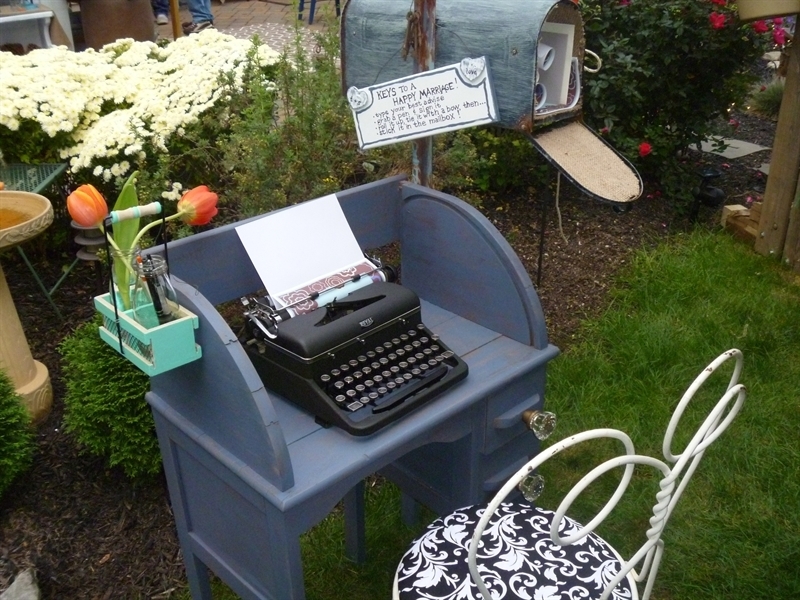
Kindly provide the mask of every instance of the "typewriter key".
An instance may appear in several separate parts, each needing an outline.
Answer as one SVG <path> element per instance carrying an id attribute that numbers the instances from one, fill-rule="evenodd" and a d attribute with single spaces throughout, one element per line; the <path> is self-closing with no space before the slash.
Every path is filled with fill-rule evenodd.
<path id="1" fill-rule="evenodd" d="M 378 388 L 377 388 L 376 392 L 380 395 L 385 395 L 388 391 L 387 387 L 382 386 Z"/>
<path id="2" fill-rule="evenodd" d="M 397 360 L 397 356 L 395 353 L 391 353 L 386 357 L 390 360 L 388 361 L 392 361 L 392 362 Z"/>
<path id="3" fill-rule="evenodd" d="M 357 400 L 347 405 L 347 409 L 353 412 L 357 411 L 358 410 L 363 407 L 363 404 L 359 401 Z"/>
<path id="4" fill-rule="evenodd" d="M 425 359 L 425 355 L 421 352 L 417 352 L 414 356 L 417 360 L 423 360 Z"/>
<path id="5" fill-rule="evenodd" d="M 385 370 L 381 372 L 381 375 L 385 378 L 391 378 L 392 374 L 389 370 Z"/>
<path id="6" fill-rule="evenodd" d="M 382 357 L 379 361 L 381 365 L 385 366 L 389 364 L 390 360 L 386 357 Z"/>
<path id="7" fill-rule="evenodd" d="M 406 353 L 405 349 L 399 348 L 395 351 L 395 353 L 397 357 L 401 357 L 405 355 Z"/>
<path id="8" fill-rule="evenodd" d="M 412 352 L 414 347 L 410 344 L 406 344 L 403 349 L 407 352 Z"/>
<path id="9" fill-rule="evenodd" d="M 374 351 L 370 350 L 371 351 L 367 351 L 366 354 L 367 358 L 371 359 L 375 358 L 376 354 Z"/>
<path id="10" fill-rule="evenodd" d="M 332 368 L 330 375 L 335 378 L 339 376 L 341 373 L 339 370 L 334 368 L 333 370 Z"/>
<path id="11" fill-rule="evenodd" d="M 393 381 L 388 381 L 385 386 L 389 391 L 393 390 L 397 388 L 397 384 Z"/>
<path id="12" fill-rule="evenodd" d="M 343 390 L 346 386 L 346 385 L 343 381 L 339 380 L 340 381 L 335 381 L 333 384 L 334 389 L 338 391 L 339 390 Z"/>
<path id="13" fill-rule="evenodd" d="M 430 341 L 428 337 L 424 336 L 422 337 L 421 337 L 419 341 L 423 344 L 428 344 L 429 340 Z"/>
<path id="14" fill-rule="evenodd" d="M 444 352 L 443 351 L 442 355 L 445 359 L 449 359 L 453 357 L 455 355 L 453 351 L 448 350 Z"/>
<path id="15" fill-rule="evenodd" d="M 403 370 L 407 369 L 409 365 L 409 363 L 405 361 L 402 361 L 398 363 L 398 367 Z"/>
<path id="16" fill-rule="evenodd" d="M 432 358 L 428 360 L 427 364 L 432 367 L 435 367 L 438 363 L 436 359 L 434 358 Z"/>
<path id="17" fill-rule="evenodd" d="M 352 359 L 347 363 L 352 367 L 358 367 L 359 363 L 356 359 Z"/>
<path id="18" fill-rule="evenodd" d="M 429 356 L 433 354 L 433 351 L 429 348 L 424 348 L 422 351 L 424 355 Z"/>
<path id="19" fill-rule="evenodd" d="M 362 393 L 366 390 L 366 386 L 363 384 L 356 384 L 354 388 L 358 393 Z"/>
<path id="20" fill-rule="evenodd" d="M 392 374 L 396 374 L 400 372 L 400 367 L 396 365 L 392 365 L 389 370 Z"/>
<path id="21" fill-rule="evenodd" d="M 413 349 L 414 348 L 420 348 L 422 344 L 421 343 L 419 340 L 416 340 L 412 342 Z"/>
<path id="22" fill-rule="evenodd" d="M 349 372 L 350 368 L 350 366 L 346 364 L 342 364 L 339 368 L 339 371 L 341 371 L 341 373 L 345 373 Z"/>
<path id="23" fill-rule="evenodd" d="M 396 377 L 394 381 L 398 386 L 403 384 L 405 383 L 405 379 L 402 377 Z"/>
<path id="24" fill-rule="evenodd" d="M 340 394 L 335 396 L 334 400 L 339 404 L 340 404 L 344 403 L 347 399 L 346 395 Z"/>
<path id="25" fill-rule="evenodd" d="M 419 369 L 423 372 L 427 371 L 430 368 L 428 364 L 424 363 L 419 365 Z"/>
<path id="26" fill-rule="evenodd" d="M 430 347 L 434 352 L 438 352 L 440 350 L 440 346 L 436 344 L 432 344 Z"/>
<path id="27" fill-rule="evenodd" d="M 392 347 L 392 343 L 389 341 L 383 343 L 383 347 L 387 350 L 391 349 Z"/>
<path id="28" fill-rule="evenodd" d="M 391 343 L 395 346 L 399 345 L 400 343 L 400 339 L 398 338 L 393 338 L 391 341 Z"/>
<path id="29" fill-rule="evenodd" d="M 331 375 L 327 374 L 323 374 L 320 376 L 320 380 L 321 382 L 326 384 L 330 382 L 331 380 Z"/>
<path id="30" fill-rule="evenodd" d="M 355 390 L 351 389 L 345 392 L 345 395 L 349 398 L 354 398 L 357 396 L 357 392 Z"/>
<path id="31" fill-rule="evenodd" d="M 376 392 L 370 392 L 368 396 L 369 400 L 372 401 L 376 400 L 379 396 L 380 395 Z"/>
<path id="32" fill-rule="evenodd" d="M 435 334 L 432 334 L 431 337 L 432 340 L 437 341 L 439 340 L 439 336 Z"/>
<path id="33" fill-rule="evenodd" d="M 364 366 L 362 369 L 362 371 L 365 376 L 368 376 L 372 371 L 373 370 L 372 367 L 368 366 Z"/>
<path id="34" fill-rule="evenodd" d="M 384 353 L 385 351 L 385 349 L 381 346 L 377 346 L 375 349 L 375 353 L 378 355 L 380 355 Z"/>
<path id="35" fill-rule="evenodd" d="M 355 371 L 352 373 L 352 377 L 357 380 L 361 379 L 364 375 L 361 371 Z"/>
<path id="36" fill-rule="evenodd" d="M 348 385 L 352 384 L 354 382 L 354 378 L 351 376 L 345 376 L 343 379 L 344 383 Z"/>
<path id="37" fill-rule="evenodd" d="M 415 357 L 411 356 L 412 357 L 408 357 L 406 361 L 408 365 L 414 365 L 417 361 L 417 359 Z"/>
<path id="38" fill-rule="evenodd" d="M 383 381 L 384 377 L 381 375 L 375 375 L 373 378 L 373 382 L 374 380 L 375 384 L 379 384 Z"/>
<path id="39" fill-rule="evenodd" d="M 406 333 L 399 335 L 401 341 L 407 341 L 409 338 L 408 334 L 404 334 Z"/>
<path id="40" fill-rule="evenodd" d="M 402 376 L 402 377 L 404 381 L 408 381 L 412 379 L 413 377 L 414 376 L 410 373 L 404 373 Z"/>
<path id="41" fill-rule="evenodd" d="M 417 334 L 418 333 L 414 330 L 412 329 L 407 332 L 410 338 L 411 337 L 415 337 Z"/>
<path id="42" fill-rule="evenodd" d="M 370 366 L 371 368 L 376 370 L 380 368 L 381 366 L 381 364 L 379 362 L 375 361 L 376 362 L 372 362 Z"/>
<path id="43" fill-rule="evenodd" d="M 421 375 L 422 373 L 421 369 L 417 368 L 413 368 L 411 371 L 411 374 L 415 377 L 417 377 Z"/>
<path id="44" fill-rule="evenodd" d="M 436 355 L 434 358 L 437 363 L 443 362 L 445 359 L 443 355 L 439 354 L 440 355 Z"/>
<path id="45" fill-rule="evenodd" d="M 359 363 L 363 363 L 367 361 L 367 357 L 364 355 L 360 355 L 356 358 Z"/>
<path id="46" fill-rule="evenodd" d="M 424 332 L 425 330 L 426 329 L 424 324 L 422 323 L 418 323 L 420 324 L 417 324 L 416 328 L 421 331 Z"/>
<path id="47" fill-rule="evenodd" d="M 371 388 L 374 387 L 375 383 L 374 380 L 370 379 L 366 379 L 368 380 L 365 380 L 363 385 L 367 388 Z"/>

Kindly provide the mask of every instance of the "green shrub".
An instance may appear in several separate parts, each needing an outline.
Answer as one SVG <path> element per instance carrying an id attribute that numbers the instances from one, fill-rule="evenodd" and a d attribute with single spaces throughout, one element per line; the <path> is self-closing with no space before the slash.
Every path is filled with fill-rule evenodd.
<path id="1" fill-rule="evenodd" d="M 777 120 L 779 113 L 784 93 L 785 83 L 783 79 L 776 79 L 767 85 L 759 88 L 749 97 L 749 108 L 755 113 L 768 118 Z"/>
<path id="2" fill-rule="evenodd" d="M 642 175 L 652 181 L 659 181 L 668 193 L 677 200 L 690 201 L 692 188 L 698 178 L 681 163 L 681 151 L 706 138 L 713 118 L 726 115 L 733 104 L 740 104 L 745 100 L 754 77 L 749 69 L 766 49 L 767 36 L 738 21 L 734 3 L 691 0 L 631 1 L 585 0 L 581 3 L 585 22 L 586 46 L 601 56 L 604 64 L 597 74 L 585 74 L 584 105 L 587 124 L 604 133 L 611 144 L 632 160 Z M 643 143 L 650 144 L 651 152 L 639 147 Z M 719 20 L 716 27 L 710 18 L 712 14 Z"/>
<path id="3" fill-rule="evenodd" d="M 132 479 L 160 472 L 161 462 L 152 416 L 144 396 L 149 387 L 149 378 L 101 340 L 98 333 L 99 317 L 94 321 L 83 324 L 64 340 L 59 348 L 63 361 L 64 380 L 67 390 L 65 398 L 65 427 L 88 452 L 107 458 L 108 466 L 119 466 Z"/>
<path id="4" fill-rule="evenodd" d="M 0 497 L 16 476 L 27 470 L 30 466 L 33 454 L 33 431 L 31 427 L 30 417 L 12 383 L 6 374 L 0 369 Z"/>

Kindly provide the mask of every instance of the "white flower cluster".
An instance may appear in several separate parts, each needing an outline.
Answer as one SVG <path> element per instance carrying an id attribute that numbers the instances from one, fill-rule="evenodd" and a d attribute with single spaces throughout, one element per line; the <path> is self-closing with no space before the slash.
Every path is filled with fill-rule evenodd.
<path id="1" fill-rule="evenodd" d="M 241 87 L 247 54 L 252 48 L 252 42 L 235 38 L 211 28 L 198 34 L 180 38 L 162 48 L 151 42 L 137 42 L 127 39 L 110 44 L 98 51 L 72 52 L 64 47 L 35 50 L 22 57 L 0 52 L 0 126 L 16 131 L 24 119 L 35 120 L 49 137 L 54 137 L 60 132 L 67 132 L 73 145 L 61 151 L 62 158 L 68 159 L 73 172 L 92 167 L 94 175 L 109 180 L 113 177 L 122 177 L 131 170 L 131 163 L 144 160 L 148 146 L 164 152 L 170 135 L 183 135 L 184 129 L 218 101 L 224 92 L 218 86 L 220 74 L 232 73 L 235 87 Z M 278 54 L 266 45 L 260 45 L 258 57 L 261 65 L 270 65 L 278 59 Z"/>

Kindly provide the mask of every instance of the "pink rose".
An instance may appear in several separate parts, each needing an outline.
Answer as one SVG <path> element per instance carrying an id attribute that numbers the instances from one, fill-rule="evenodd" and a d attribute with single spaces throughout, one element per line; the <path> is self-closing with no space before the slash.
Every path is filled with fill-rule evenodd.
<path id="1" fill-rule="evenodd" d="M 720 29 L 724 27 L 726 19 L 724 15 L 716 12 L 712 12 L 709 16 L 709 21 L 713 29 Z"/>

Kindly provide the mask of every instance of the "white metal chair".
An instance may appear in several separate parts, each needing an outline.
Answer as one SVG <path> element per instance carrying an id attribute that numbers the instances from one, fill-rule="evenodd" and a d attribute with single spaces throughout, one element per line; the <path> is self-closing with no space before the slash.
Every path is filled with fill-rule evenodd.
<path id="1" fill-rule="evenodd" d="M 732 349 L 719 356 L 697 377 L 682 397 L 670 420 L 663 442 L 664 460 L 636 454 L 628 434 L 612 429 L 595 429 L 571 436 L 542 451 L 512 476 L 488 505 L 466 507 L 436 520 L 413 543 L 401 560 L 395 575 L 393 600 L 490 600 L 513 599 L 537 600 L 596 599 L 640 599 L 638 584 L 645 582 L 642 600 L 649 599 L 663 551 L 662 531 L 705 451 L 730 424 L 740 410 L 746 396 L 746 388 L 738 383 L 743 360 L 740 350 Z M 661 478 L 645 543 L 626 561 L 594 531 L 621 499 L 632 477 L 636 464 L 651 467 L 660 472 Z M 555 512 L 531 505 L 542 490 L 544 480 L 534 471 L 545 461 L 576 444 L 600 438 L 611 438 L 623 443 L 624 453 L 597 466 L 572 487 Z M 735 361 L 732 376 L 725 392 L 681 453 L 672 452 L 673 436 L 688 404 L 705 381 L 724 363 L 732 357 Z M 565 515 L 581 492 L 600 476 L 620 466 L 625 468 L 614 495 L 585 527 Z M 505 502 L 506 498 L 518 485 L 527 501 Z"/>

